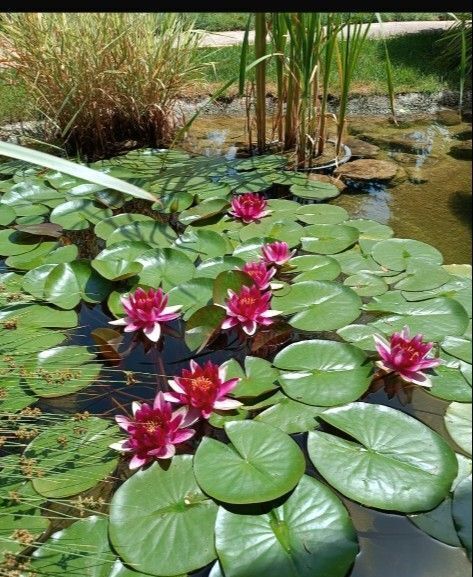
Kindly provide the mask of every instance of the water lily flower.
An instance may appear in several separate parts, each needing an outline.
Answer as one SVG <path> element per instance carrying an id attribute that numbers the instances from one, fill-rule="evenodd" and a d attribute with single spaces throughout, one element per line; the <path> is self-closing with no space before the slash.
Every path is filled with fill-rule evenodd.
<path id="1" fill-rule="evenodd" d="M 270 213 L 271 211 L 267 210 L 267 202 L 261 195 L 254 193 L 247 193 L 234 197 L 231 202 L 231 208 L 228 213 L 246 223 L 248 223 L 259 220 Z"/>
<path id="2" fill-rule="evenodd" d="M 276 268 L 272 267 L 268 267 L 265 262 L 259 261 L 261 262 L 253 262 L 247 263 L 243 266 L 242 271 L 249 275 L 252 279 L 259 290 L 263 291 L 267 290 L 270 286 L 271 280 L 277 272 Z"/>
<path id="3" fill-rule="evenodd" d="M 284 264 L 296 254 L 296 250 L 290 251 L 289 246 L 286 242 L 281 242 L 277 241 L 272 243 L 266 244 L 261 247 L 261 250 L 263 254 L 262 258 L 265 263 L 270 264 L 275 264 L 279 266 Z"/>
<path id="4" fill-rule="evenodd" d="M 114 325 L 125 325 L 125 332 L 130 332 L 142 330 L 149 340 L 157 342 L 161 335 L 161 323 L 167 322 L 176 319 L 181 315 L 177 312 L 182 308 L 183 305 L 167 306 L 168 298 L 160 288 L 156 290 L 152 289 L 146 291 L 139 287 L 135 292 L 127 297 L 122 296 L 120 300 L 126 313 L 125 317 L 114 321 L 110 321 L 109 324 Z"/>
<path id="5" fill-rule="evenodd" d="M 195 430 L 186 427 L 196 420 L 188 417 L 188 410 L 184 406 L 172 413 L 172 405 L 165 401 L 163 392 L 158 392 L 152 406 L 146 403 L 133 402 L 132 406 L 133 418 L 129 418 L 124 415 L 117 415 L 115 419 L 118 425 L 128 433 L 129 438 L 119 442 L 111 444 L 110 448 L 123 452 L 129 452 L 134 453 L 129 465 L 129 469 L 136 469 L 155 459 L 170 459 L 176 454 L 175 446 L 188 440 L 195 434 Z"/>
<path id="6" fill-rule="evenodd" d="M 409 333 L 409 329 L 406 325 L 401 332 L 392 334 L 389 343 L 381 337 L 376 335 L 374 337 L 376 348 L 382 360 L 376 362 L 376 364 L 385 371 L 397 373 L 403 380 L 428 387 L 432 386 L 430 380 L 422 371 L 426 369 L 435 367 L 439 365 L 441 361 L 437 358 L 427 358 L 427 354 L 432 350 L 433 343 L 424 343 L 422 334 L 418 334 L 411 339 Z"/>
<path id="7" fill-rule="evenodd" d="M 190 370 L 183 368 L 181 376 L 168 381 L 173 391 L 164 395 L 167 401 L 179 403 L 186 405 L 190 408 L 190 414 L 208 419 L 214 410 L 232 410 L 238 408 L 243 403 L 225 396 L 235 388 L 241 378 L 233 378 L 226 381 L 226 369 L 209 361 L 201 367 L 196 361 L 190 360 Z"/>
<path id="8" fill-rule="evenodd" d="M 228 329 L 240 325 L 245 333 L 250 336 L 254 335 L 259 325 L 264 326 L 269 326 L 274 322 L 271 317 L 281 314 L 281 311 L 274 310 L 270 310 L 270 301 L 272 294 L 270 291 L 262 292 L 254 285 L 251 287 L 243 286 L 238 294 L 229 289 L 228 292 L 228 297 L 224 306 L 227 316 L 222 325 L 222 329 Z"/>

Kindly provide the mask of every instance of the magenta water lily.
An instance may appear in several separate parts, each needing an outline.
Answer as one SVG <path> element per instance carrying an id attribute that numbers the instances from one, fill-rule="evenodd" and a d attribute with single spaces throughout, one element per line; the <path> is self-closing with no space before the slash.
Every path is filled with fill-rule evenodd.
<path id="1" fill-rule="evenodd" d="M 169 385 L 174 391 L 170 393 L 165 393 L 164 398 L 170 402 L 183 404 L 189 407 L 190 414 L 208 419 L 214 410 L 223 411 L 238 409 L 243 403 L 226 396 L 238 385 L 240 378 L 226 379 L 226 369 L 209 361 L 202 366 L 193 360 L 190 360 L 190 369 L 183 369 L 182 374 L 169 381 Z"/>
<path id="2" fill-rule="evenodd" d="M 160 324 L 176 319 L 180 316 L 179 311 L 182 307 L 181 305 L 167 306 L 168 301 L 168 297 L 160 288 L 156 290 L 152 289 L 146 291 L 139 287 L 136 291 L 128 296 L 121 297 L 121 302 L 126 313 L 124 318 L 109 322 L 109 324 L 116 325 L 125 325 L 125 332 L 142 331 L 147 338 L 156 343 L 160 338 L 162 330 Z"/>
<path id="3" fill-rule="evenodd" d="M 239 196 L 234 197 L 231 202 L 231 208 L 228 213 L 236 218 L 241 220 L 245 223 L 248 223 L 259 220 L 271 213 L 267 208 L 267 202 L 262 195 L 254 193 L 246 193 Z"/>
<path id="4" fill-rule="evenodd" d="M 242 271 L 249 275 L 252 279 L 259 290 L 264 291 L 269 289 L 272 278 L 274 277 L 277 271 L 275 267 L 270 267 L 264 262 L 252 262 L 244 264 Z"/>
<path id="5" fill-rule="evenodd" d="M 156 459 L 170 459 L 176 454 L 176 446 L 188 440 L 194 436 L 196 430 L 186 427 L 196 420 L 189 417 L 187 408 L 183 407 L 173 412 L 171 404 L 166 401 L 163 392 L 158 392 L 152 406 L 146 403 L 132 403 L 133 419 L 123 415 L 117 415 L 115 419 L 118 425 L 128 433 L 129 438 L 119 442 L 111 444 L 109 447 L 119 451 L 133 454 L 129 465 L 130 469 L 136 469 Z"/>
<path id="6" fill-rule="evenodd" d="M 379 367 L 388 372 L 394 372 L 401 376 L 403 380 L 427 387 L 431 387 L 431 382 L 428 376 L 423 373 L 424 369 L 434 368 L 440 364 L 440 359 L 436 358 L 427 357 L 433 346 L 431 342 L 423 343 L 423 335 L 418 334 L 411 338 L 409 333 L 409 329 L 406 325 L 401 332 L 394 333 L 388 342 L 378 335 L 374 336 L 376 348 L 382 360 L 376 362 Z"/>
<path id="7" fill-rule="evenodd" d="M 261 249 L 263 261 L 269 265 L 274 264 L 280 266 L 286 263 L 295 255 L 297 251 L 295 249 L 291 251 L 288 244 L 284 242 L 277 241 L 275 242 L 263 245 Z"/>

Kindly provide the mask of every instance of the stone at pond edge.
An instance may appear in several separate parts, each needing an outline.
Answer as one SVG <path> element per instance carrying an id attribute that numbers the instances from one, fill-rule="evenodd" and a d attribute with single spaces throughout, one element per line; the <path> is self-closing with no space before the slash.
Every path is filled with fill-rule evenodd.
<path id="1" fill-rule="evenodd" d="M 352 137 L 350 137 L 345 140 L 345 144 L 351 149 L 352 157 L 374 158 L 379 155 L 380 148 L 377 146 L 368 142 Z"/>
<path id="2" fill-rule="evenodd" d="M 472 142 L 470 139 L 469 141 L 461 142 L 452 146 L 449 152 L 449 155 L 457 159 L 466 160 L 472 160 Z"/>
<path id="3" fill-rule="evenodd" d="M 363 133 L 359 135 L 359 138 L 373 144 L 375 144 L 383 148 L 394 149 L 409 153 L 420 153 L 427 152 L 431 146 L 431 142 L 424 138 L 424 134 L 421 132 L 410 132 L 408 133 L 392 134 L 388 135 L 380 134 L 382 135 L 375 134 Z"/>
<path id="4" fill-rule="evenodd" d="M 311 180 L 332 184 L 337 187 L 340 192 L 343 192 L 347 187 L 345 183 L 339 179 L 327 175 L 319 174 L 309 174 L 308 178 Z"/>
<path id="5" fill-rule="evenodd" d="M 444 109 L 446 110 L 441 110 L 437 112 L 436 118 L 439 123 L 446 126 L 453 126 L 457 125 L 461 123 L 461 117 L 456 111 L 448 109 Z"/>
<path id="6" fill-rule="evenodd" d="M 384 160 L 360 159 L 345 164 L 337 168 L 334 172 L 335 175 L 354 180 L 368 181 L 373 180 L 390 180 L 394 178 L 398 171 L 398 166 L 392 162 Z"/>
<path id="7" fill-rule="evenodd" d="M 419 161 L 422 166 L 432 166 L 438 163 L 438 156 L 431 154 L 427 156 L 421 156 L 421 155 L 403 152 L 396 152 L 392 154 L 393 161 L 394 160 L 402 165 L 415 166 Z"/>

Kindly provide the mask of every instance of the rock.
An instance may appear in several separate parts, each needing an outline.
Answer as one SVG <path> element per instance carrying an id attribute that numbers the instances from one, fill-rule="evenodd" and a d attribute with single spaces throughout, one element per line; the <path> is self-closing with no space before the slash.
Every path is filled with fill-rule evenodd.
<path id="1" fill-rule="evenodd" d="M 400 152 L 392 153 L 392 158 L 397 162 L 403 165 L 414 166 L 418 164 L 425 166 L 432 166 L 438 163 L 438 156 L 431 154 L 427 156 L 423 156 L 419 155 Z"/>
<path id="2" fill-rule="evenodd" d="M 431 147 L 431 141 L 426 138 L 423 132 L 411 132 L 413 133 L 395 134 L 391 135 L 363 133 L 359 135 L 359 138 L 366 141 L 384 148 L 415 154 L 428 152 Z"/>
<path id="3" fill-rule="evenodd" d="M 407 167 L 406 171 L 409 181 L 415 184 L 420 184 L 428 182 L 429 179 L 423 170 L 419 167 Z"/>
<path id="4" fill-rule="evenodd" d="M 327 175 L 312 173 L 314 174 L 310 173 L 308 177 L 310 180 L 314 180 L 327 183 L 332 184 L 337 187 L 340 192 L 344 191 L 347 187 L 345 183 L 339 179 Z"/>
<path id="5" fill-rule="evenodd" d="M 438 111 L 436 117 L 438 122 L 443 125 L 448 126 L 453 126 L 457 125 L 461 123 L 461 116 L 456 111 L 448 109 Z"/>
<path id="6" fill-rule="evenodd" d="M 462 118 L 463 122 L 472 122 L 472 112 L 470 111 L 463 111 L 462 114 Z"/>
<path id="7" fill-rule="evenodd" d="M 472 142 L 471 140 L 465 141 L 455 145 L 450 148 L 449 154 L 453 157 L 457 159 L 466 160 L 472 160 Z"/>
<path id="8" fill-rule="evenodd" d="M 398 166 L 392 162 L 383 160 L 359 159 L 345 164 L 337 168 L 334 172 L 335 175 L 340 176 L 344 179 L 348 179 L 365 181 L 376 180 L 390 180 L 394 178 L 398 171 Z"/>
<path id="9" fill-rule="evenodd" d="M 380 148 L 375 145 L 359 139 L 350 137 L 345 140 L 345 144 L 350 148 L 353 157 L 375 158 L 379 154 Z"/>
<path id="10" fill-rule="evenodd" d="M 472 140 L 472 131 L 470 130 L 461 130 L 461 131 L 453 135 L 453 138 L 460 141 L 465 141 Z"/>

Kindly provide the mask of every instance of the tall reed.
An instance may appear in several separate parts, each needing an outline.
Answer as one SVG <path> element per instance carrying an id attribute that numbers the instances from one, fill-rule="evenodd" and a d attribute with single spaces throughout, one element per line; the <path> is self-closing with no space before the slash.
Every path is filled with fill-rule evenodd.
<path id="1" fill-rule="evenodd" d="M 192 23 L 180 18 L 180 14 L 118 13 L 16 13 L 3 17 L 0 33 L 0 53 L 3 57 L 0 63 L 8 68 L 14 69 L 29 92 L 41 119 L 45 120 L 47 129 L 55 133 L 69 149 L 91 159 L 113 153 L 123 141 L 132 140 L 142 145 L 161 146 L 170 142 L 177 120 L 174 110 L 176 99 L 204 65 L 197 51 L 198 35 L 192 31 Z"/>

